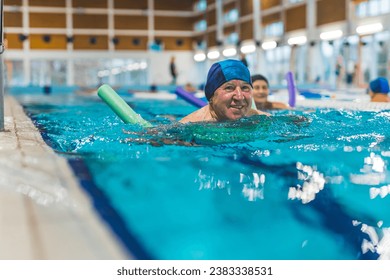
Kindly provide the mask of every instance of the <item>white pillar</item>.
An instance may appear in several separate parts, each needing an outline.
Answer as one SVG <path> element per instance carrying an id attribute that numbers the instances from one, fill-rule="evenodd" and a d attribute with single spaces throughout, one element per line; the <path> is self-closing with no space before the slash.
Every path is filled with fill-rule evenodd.
<path id="1" fill-rule="evenodd" d="M 1 0 L 0 3 L 0 12 L 1 20 L 0 25 L 1 23 L 0 30 L 0 132 L 5 130 L 4 129 L 4 77 L 4 67 L 3 60 L 4 44 L 4 40 L 3 29 L 4 25 L 3 14 L 4 16 L 3 9 L 3 1 Z"/>
<path id="2" fill-rule="evenodd" d="M 262 30 L 262 20 L 261 22 L 262 15 L 261 11 L 260 0 L 253 0 L 253 38 L 255 39 L 256 43 L 261 42 Z M 261 47 L 262 46 L 258 46 L 256 50 L 256 58 L 253 67 L 255 73 L 263 73 L 265 76 L 265 68 L 266 66 L 265 61 L 264 52 Z"/>
<path id="3" fill-rule="evenodd" d="M 148 44 L 149 44 L 153 43 L 155 34 L 154 27 L 154 0 L 148 0 Z M 147 45 L 148 51 L 148 59 L 149 57 L 148 66 L 148 80 L 147 82 L 149 85 L 155 82 L 154 79 L 153 73 L 153 69 L 154 65 L 152 63 L 153 61 L 151 52 Z"/>
<path id="4" fill-rule="evenodd" d="M 354 1 L 346 0 L 345 0 L 346 14 L 346 37 L 350 36 L 353 32 L 354 34 L 353 30 L 356 26 L 356 19 L 354 11 L 355 11 L 355 6 L 353 2 Z"/>
<path id="5" fill-rule="evenodd" d="M 113 39 L 115 35 L 114 16 L 114 5 L 113 0 L 107 0 L 108 12 L 108 38 L 109 42 L 108 43 L 109 51 L 115 51 L 115 46 L 112 40 Z"/>
<path id="6" fill-rule="evenodd" d="M 317 18 L 316 9 L 316 0 L 307 0 L 306 18 L 307 26 L 306 24 L 307 33 L 307 37 L 308 55 L 306 59 L 306 69 L 307 77 L 308 81 L 303 81 L 311 83 L 315 80 L 317 75 L 316 70 L 316 65 L 314 62 L 321 58 L 316 56 L 316 49 L 319 45 L 317 42 L 313 47 L 310 43 L 315 41 L 316 37 L 315 30 L 316 32 L 316 22 Z"/>
<path id="7" fill-rule="evenodd" d="M 67 64 L 67 71 L 66 76 L 67 74 L 66 80 L 67 86 L 73 86 L 75 82 L 74 81 L 74 60 L 70 58 L 72 56 L 70 55 L 73 51 L 73 42 L 67 42 L 67 50 L 69 57 L 68 55 Z M 66 32 L 67 38 L 71 38 L 73 35 L 73 31 L 72 4 L 72 0 L 66 0 Z"/>
<path id="8" fill-rule="evenodd" d="M 29 40 L 28 39 L 23 41 L 23 49 L 24 55 L 23 59 L 24 77 L 24 85 L 27 85 L 26 86 L 30 84 L 30 77 L 31 73 L 30 64 L 29 52 L 30 46 Z M 28 0 L 23 0 L 22 5 L 22 14 L 23 34 L 28 36 L 29 32 L 29 17 Z"/>
<path id="9" fill-rule="evenodd" d="M 387 71 L 387 78 L 390 79 L 390 39 L 388 36 L 386 42 L 384 42 L 384 46 L 387 46 L 387 58 L 388 58 L 386 67 Z"/>
<path id="10" fill-rule="evenodd" d="M 216 0 L 216 35 L 217 43 L 219 42 L 223 42 L 224 37 L 223 34 L 223 0 Z"/>
<path id="11" fill-rule="evenodd" d="M 148 0 L 148 42 L 151 43 L 154 41 L 155 32 L 154 31 L 154 0 Z"/>
<path id="12" fill-rule="evenodd" d="M 379 55 L 377 49 L 378 44 L 377 37 L 376 35 L 372 35 L 372 40 L 373 41 L 369 42 L 370 53 L 374 55 L 372 55 L 374 59 L 370 60 L 370 74 L 371 80 L 372 80 L 378 77 L 378 57 Z M 359 45 L 360 48 L 363 48 L 361 47 L 363 46 Z"/>

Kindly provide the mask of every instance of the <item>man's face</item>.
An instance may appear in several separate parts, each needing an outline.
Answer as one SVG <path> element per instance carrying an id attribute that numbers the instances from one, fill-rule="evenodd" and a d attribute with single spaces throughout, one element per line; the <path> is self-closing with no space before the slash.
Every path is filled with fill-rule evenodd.
<path id="1" fill-rule="evenodd" d="M 210 101 L 210 105 L 216 116 L 218 121 L 229 120 L 236 120 L 246 116 L 249 111 L 251 107 L 252 93 L 252 88 L 250 84 L 246 82 L 239 80 L 232 80 L 225 83 L 218 88 L 215 92 L 213 96 Z"/>

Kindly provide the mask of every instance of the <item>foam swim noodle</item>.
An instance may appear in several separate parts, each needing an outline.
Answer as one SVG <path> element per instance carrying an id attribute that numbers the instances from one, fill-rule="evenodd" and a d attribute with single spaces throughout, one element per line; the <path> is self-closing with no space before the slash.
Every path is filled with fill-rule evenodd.
<path id="1" fill-rule="evenodd" d="M 287 81 L 287 86 L 289 97 L 289 98 L 288 102 L 290 107 L 295 107 L 296 103 L 296 98 L 295 85 L 293 73 L 290 70 L 286 75 L 285 77 Z"/>
<path id="2" fill-rule="evenodd" d="M 197 107 L 200 108 L 208 104 L 204 101 L 203 100 L 198 98 L 192 94 L 187 92 L 182 88 L 181 87 L 177 87 L 175 91 L 176 94 L 180 97 L 184 99 L 184 100 Z"/>
<path id="3" fill-rule="evenodd" d="M 98 90 L 98 95 L 116 114 L 124 123 L 137 124 L 143 127 L 152 127 L 152 124 L 145 120 L 130 107 L 109 85 L 103 84 Z"/>

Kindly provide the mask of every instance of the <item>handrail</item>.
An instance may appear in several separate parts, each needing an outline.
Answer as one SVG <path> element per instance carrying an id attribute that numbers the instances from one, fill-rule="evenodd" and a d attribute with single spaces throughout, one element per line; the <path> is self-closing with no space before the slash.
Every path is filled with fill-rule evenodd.
<path id="1" fill-rule="evenodd" d="M 3 21 L 4 16 L 3 7 L 4 5 L 3 0 L 0 0 L 0 131 L 4 131 L 4 74 L 3 59 L 2 55 L 5 49 L 4 46 L 4 42 L 3 37 L 4 39 L 3 29 L 4 19 Z"/>

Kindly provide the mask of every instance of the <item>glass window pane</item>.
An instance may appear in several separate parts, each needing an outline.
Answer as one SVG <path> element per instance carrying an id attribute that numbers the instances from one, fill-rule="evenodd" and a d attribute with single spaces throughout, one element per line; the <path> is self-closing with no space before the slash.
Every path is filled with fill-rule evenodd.
<path id="1" fill-rule="evenodd" d="M 226 41 L 227 44 L 232 44 L 234 45 L 238 43 L 239 39 L 238 33 L 236 32 L 232 32 L 234 33 L 231 33 L 227 36 Z"/>
<path id="2" fill-rule="evenodd" d="M 374 16 L 381 14 L 381 12 L 379 8 L 379 1 L 371 1 L 369 2 L 368 3 L 369 11 L 369 15 Z"/>
<path id="3" fill-rule="evenodd" d="M 266 37 L 274 37 L 281 36 L 283 33 L 283 23 L 281 22 L 275 22 L 270 24 L 269 24 L 265 26 L 264 31 L 265 38 Z"/>
<path id="4" fill-rule="evenodd" d="M 31 75 L 30 79 L 31 85 L 39 86 L 50 85 L 66 85 L 66 73 L 67 65 L 65 60 L 45 60 L 42 59 L 38 60 L 31 60 Z"/>
<path id="5" fill-rule="evenodd" d="M 207 8 L 207 0 L 202 0 L 198 1 L 195 5 L 195 11 L 200 12 L 202 12 L 206 10 Z"/>
<path id="6" fill-rule="evenodd" d="M 201 20 L 197 22 L 194 25 L 194 30 L 199 32 L 200 31 L 206 31 L 207 27 L 207 23 L 206 20 Z"/>
<path id="7" fill-rule="evenodd" d="M 233 9 L 224 14 L 224 23 L 234 23 L 238 21 L 239 15 L 239 14 L 237 9 Z"/>
<path id="8" fill-rule="evenodd" d="M 5 68 L 4 75 L 5 85 L 8 86 L 19 86 L 23 84 L 24 84 L 24 76 L 23 61 L 7 60 L 5 60 L 4 63 Z"/>
<path id="9" fill-rule="evenodd" d="M 99 60 L 85 59 L 82 59 L 74 61 L 74 77 L 75 85 L 85 87 L 94 87 L 102 83 L 98 76 L 98 72 L 105 69 L 110 70 L 110 60 Z M 109 74 L 105 77 L 104 82 L 108 82 Z"/>
<path id="10" fill-rule="evenodd" d="M 367 2 L 363 2 L 359 4 L 356 7 L 356 16 L 359 17 L 366 17 L 367 15 Z"/>

